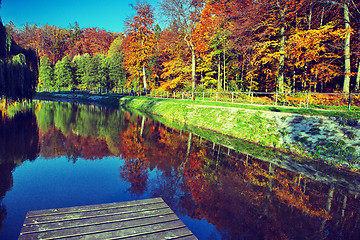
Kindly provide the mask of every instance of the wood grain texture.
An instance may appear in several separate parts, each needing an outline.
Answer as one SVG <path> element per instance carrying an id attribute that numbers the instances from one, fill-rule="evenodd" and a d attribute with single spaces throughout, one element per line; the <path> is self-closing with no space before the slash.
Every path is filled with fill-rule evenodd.
<path id="1" fill-rule="evenodd" d="M 125 202 L 65 208 L 34 211 L 27 212 L 25 220 L 18 240 L 31 239 L 125 239 L 181 239 L 185 240 L 190 239 L 197 239 L 161 198 L 154 198 L 152 199 L 140 200 Z"/>

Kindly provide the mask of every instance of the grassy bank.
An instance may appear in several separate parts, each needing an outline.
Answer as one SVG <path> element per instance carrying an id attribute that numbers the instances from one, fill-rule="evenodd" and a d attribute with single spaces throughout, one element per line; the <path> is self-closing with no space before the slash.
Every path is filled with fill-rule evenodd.
<path id="1" fill-rule="evenodd" d="M 209 103 L 197 101 L 187 101 L 147 98 L 125 97 L 120 100 L 120 104 L 123 106 L 140 110 L 140 111 L 161 116 L 171 122 L 178 122 L 189 125 L 211 130 L 251 142 L 258 145 L 277 149 L 278 150 L 313 160 L 317 160 L 336 167 L 358 172 L 360 167 L 359 163 L 360 143 L 357 138 L 360 133 L 357 129 L 359 122 L 355 117 L 357 113 L 336 112 L 301 109 L 290 109 L 294 114 L 290 113 L 288 109 L 268 107 L 259 107 L 249 106 L 246 110 L 243 105 L 219 103 Z M 345 118 L 349 114 L 350 118 Z M 297 115 L 301 113 L 306 115 Z"/>

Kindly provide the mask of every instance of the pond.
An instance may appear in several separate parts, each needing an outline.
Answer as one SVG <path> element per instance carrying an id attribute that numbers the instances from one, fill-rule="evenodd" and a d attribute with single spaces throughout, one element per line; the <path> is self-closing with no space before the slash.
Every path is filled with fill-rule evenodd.
<path id="1" fill-rule="evenodd" d="M 36 102 L 33 107 L 12 117 L 1 117 L 0 125 L 0 239 L 17 239 L 27 211 L 107 203 L 161 197 L 199 239 L 357 239 L 360 234 L 360 218 L 359 179 L 355 176 L 345 176 L 335 171 L 330 174 L 326 167 L 310 166 L 290 159 L 270 149 L 263 149 L 240 140 L 199 129 L 173 124 L 166 125 L 157 119 L 120 109 L 113 109 L 99 106 L 52 102 Z"/>

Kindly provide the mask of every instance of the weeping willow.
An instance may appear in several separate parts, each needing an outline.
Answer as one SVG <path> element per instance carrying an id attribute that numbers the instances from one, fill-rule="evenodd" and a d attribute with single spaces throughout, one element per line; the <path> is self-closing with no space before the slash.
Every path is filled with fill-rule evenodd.
<path id="1" fill-rule="evenodd" d="M 38 81 L 38 58 L 35 52 L 31 49 L 27 50 L 20 47 L 12 40 L 10 34 L 6 30 L 1 21 L 0 22 L 0 98 L 13 100 L 14 101 L 20 101 L 26 99 L 32 99 L 33 95 L 35 94 Z"/>

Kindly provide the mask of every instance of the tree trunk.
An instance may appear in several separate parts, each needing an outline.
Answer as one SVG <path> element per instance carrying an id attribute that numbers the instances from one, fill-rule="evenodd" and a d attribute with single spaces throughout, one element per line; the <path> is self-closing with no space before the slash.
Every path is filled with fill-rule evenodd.
<path id="1" fill-rule="evenodd" d="M 244 70 L 245 60 L 243 60 L 243 62 L 241 70 L 241 75 L 240 80 L 241 86 L 241 90 L 242 92 L 243 84 L 243 80 Z"/>
<path id="2" fill-rule="evenodd" d="M 345 62 L 345 67 L 344 72 L 345 72 L 343 88 L 343 92 L 348 93 L 350 90 L 350 76 L 351 72 L 350 59 L 350 32 L 348 32 L 346 37 L 345 40 L 344 52 Z M 350 30 L 350 23 L 349 12 L 348 7 L 346 3 L 344 3 L 344 16 L 345 28 L 346 30 Z"/>
<path id="3" fill-rule="evenodd" d="M 140 136 L 142 137 L 144 129 L 145 121 L 146 119 L 143 115 L 142 120 L 141 129 Z"/>
<path id="4" fill-rule="evenodd" d="M 281 23 L 280 30 L 280 50 L 279 48 L 280 54 L 277 80 L 278 82 L 278 88 L 279 92 L 284 92 L 284 74 L 285 54 L 285 18 L 286 6 L 285 9 L 281 11 L 280 12 L 280 18 Z"/>
<path id="5" fill-rule="evenodd" d="M 144 93 L 146 93 L 147 89 L 146 76 L 145 65 L 143 65 L 143 70 L 142 68 L 143 75 L 143 79 L 144 89 Z"/>
<path id="6" fill-rule="evenodd" d="M 221 87 L 221 64 L 220 53 L 218 56 L 218 91 L 220 91 Z"/>
<path id="7" fill-rule="evenodd" d="M 312 8 L 310 7 L 308 19 L 308 28 L 310 31 L 311 27 L 312 15 Z"/>
<path id="8" fill-rule="evenodd" d="M 253 78 L 251 75 L 251 79 L 249 91 L 248 95 L 250 96 L 252 89 Z"/>
<path id="9" fill-rule="evenodd" d="M 195 48 L 192 42 L 187 39 L 188 35 L 187 33 L 184 38 L 184 40 L 188 46 L 191 52 L 192 58 L 192 100 L 195 100 L 195 94 L 196 76 L 196 57 Z"/>
<path id="10" fill-rule="evenodd" d="M 192 100 L 195 100 L 195 87 L 196 81 L 195 83 L 196 79 L 196 56 L 195 51 L 192 47 Z"/>
<path id="11" fill-rule="evenodd" d="M 186 157 L 188 158 L 191 152 L 193 140 L 192 137 L 193 139 L 193 134 L 191 133 L 189 133 L 188 141 L 187 146 L 187 150 Z"/>
<path id="12" fill-rule="evenodd" d="M 359 60 L 358 67 L 358 71 L 356 81 L 355 90 L 356 92 L 359 91 L 360 83 L 360 62 Z"/>
<path id="13" fill-rule="evenodd" d="M 225 92 L 226 84 L 226 60 L 225 62 L 226 55 L 225 48 L 224 46 L 223 53 L 223 74 L 224 72 L 223 81 L 223 86 Z"/>

